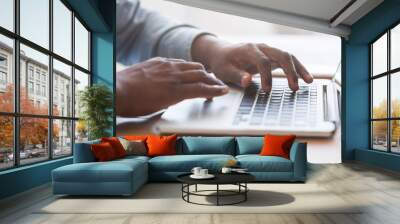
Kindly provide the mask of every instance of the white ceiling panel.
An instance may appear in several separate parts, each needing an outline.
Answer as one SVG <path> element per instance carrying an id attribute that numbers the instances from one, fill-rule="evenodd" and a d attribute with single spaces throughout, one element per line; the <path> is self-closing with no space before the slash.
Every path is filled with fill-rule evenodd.
<path id="1" fill-rule="evenodd" d="M 219 12 L 231 14 L 250 18 L 278 24 L 339 36 L 346 37 L 351 33 L 351 25 L 357 21 L 363 16 L 382 2 L 384 0 L 169 0 L 169 1 Z"/>
<path id="2" fill-rule="evenodd" d="M 290 13 L 298 15 L 321 19 L 328 21 L 338 12 L 352 0 L 249 0 L 245 1 L 241 0 L 226 0 L 228 1 L 237 3 L 241 4 L 245 3 L 245 4 L 263 8 L 267 8 Z"/>

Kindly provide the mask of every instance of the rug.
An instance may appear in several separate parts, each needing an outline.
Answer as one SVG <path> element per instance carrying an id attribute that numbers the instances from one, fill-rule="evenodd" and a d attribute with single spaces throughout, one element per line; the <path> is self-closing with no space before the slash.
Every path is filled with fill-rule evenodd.
<path id="1" fill-rule="evenodd" d="M 272 183 L 248 184 L 249 189 L 247 201 L 237 205 L 217 206 L 207 206 L 190 204 L 182 200 L 181 195 L 181 185 L 176 183 L 151 183 L 145 185 L 134 195 L 130 197 L 78 197 L 66 196 L 58 197 L 53 201 L 39 209 L 36 213 L 73 214 L 97 214 L 154 213 L 265 213 L 360 213 L 360 205 L 346 201 L 333 193 L 316 184 L 292 184 Z M 190 200 L 200 203 L 206 203 L 210 204 L 215 203 L 215 197 L 211 196 L 205 197 L 192 196 Z M 197 190 L 209 190 L 215 188 L 215 186 L 209 185 L 201 185 Z M 241 198 L 229 197 L 224 197 L 222 202 L 228 203 Z M 234 186 L 228 187 L 223 189 L 230 189 Z"/>

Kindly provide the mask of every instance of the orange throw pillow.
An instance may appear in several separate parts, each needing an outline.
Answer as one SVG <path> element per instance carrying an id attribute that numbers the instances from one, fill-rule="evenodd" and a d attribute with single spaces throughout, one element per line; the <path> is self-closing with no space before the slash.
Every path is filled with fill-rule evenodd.
<path id="1" fill-rule="evenodd" d="M 126 155 L 126 151 L 123 146 L 120 142 L 118 138 L 116 137 L 103 137 L 101 140 L 101 142 L 106 142 L 110 143 L 110 144 L 114 150 L 115 154 L 117 157 L 118 158 L 125 157 Z"/>
<path id="2" fill-rule="evenodd" d="M 115 152 L 111 144 L 107 142 L 102 142 L 104 143 L 94 144 L 91 145 L 91 149 L 96 159 L 96 160 L 101 162 L 113 160 L 117 158 L 117 157 L 115 154 Z"/>
<path id="3" fill-rule="evenodd" d="M 270 135 L 268 134 L 264 136 L 264 142 L 263 147 L 261 150 L 260 155 L 265 156 L 278 156 L 283 157 L 289 159 L 290 157 L 290 149 L 296 137 L 295 135 L 280 135 L 282 136 L 276 135 Z"/>
<path id="4" fill-rule="evenodd" d="M 148 152 L 148 156 L 155 157 L 155 156 L 170 155 L 175 155 L 176 153 L 176 145 L 177 135 L 165 136 L 156 136 L 150 135 L 152 136 L 148 136 L 146 142 L 147 142 Z"/>
<path id="5" fill-rule="evenodd" d="M 142 135 L 126 135 L 128 136 L 123 136 L 124 139 L 131 141 L 136 141 L 138 140 L 142 141 L 146 141 L 147 137 L 148 136 Z"/>

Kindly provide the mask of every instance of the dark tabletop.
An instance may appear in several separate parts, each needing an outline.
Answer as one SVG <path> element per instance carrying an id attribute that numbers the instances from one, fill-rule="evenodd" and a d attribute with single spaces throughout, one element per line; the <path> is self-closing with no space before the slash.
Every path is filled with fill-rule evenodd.
<path id="1" fill-rule="evenodd" d="M 178 175 L 177 180 L 183 183 L 190 184 L 227 184 L 246 183 L 251 182 L 255 180 L 255 178 L 252 174 L 234 173 L 223 174 L 221 173 L 212 173 L 215 177 L 211 179 L 194 179 L 189 176 L 193 173 L 188 173 L 186 174 Z"/>

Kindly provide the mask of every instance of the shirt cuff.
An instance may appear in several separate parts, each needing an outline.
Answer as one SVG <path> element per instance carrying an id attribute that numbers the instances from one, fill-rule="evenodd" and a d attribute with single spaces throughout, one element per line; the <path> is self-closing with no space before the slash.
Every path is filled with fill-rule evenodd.
<path id="1" fill-rule="evenodd" d="M 183 59 L 188 61 L 192 61 L 192 57 L 191 52 L 192 45 L 196 38 L 203 35 L 211 35 L 215 36 L 215 35 L 198 29 L 187 25 L 183 25 L 178 27 L 175 27 L 166 33 L 161 39 L 158 46 L 157 51 L 157 55 L 168 58 L 174 58 Z"/>

